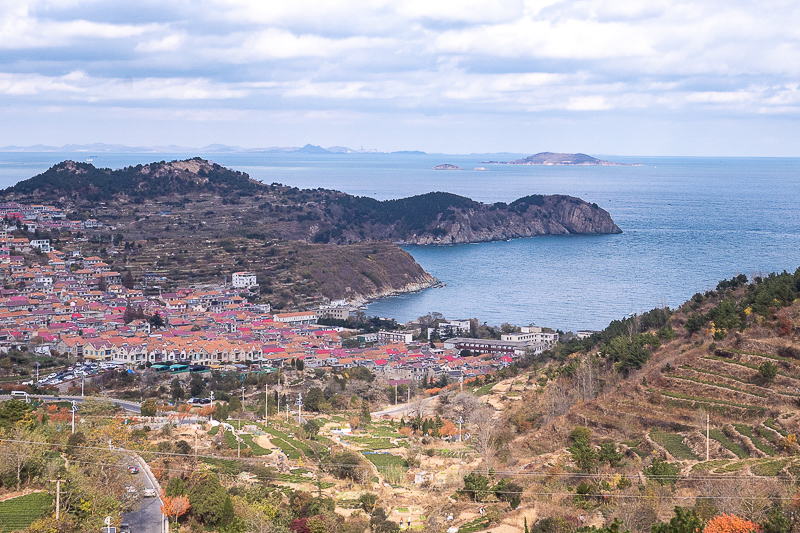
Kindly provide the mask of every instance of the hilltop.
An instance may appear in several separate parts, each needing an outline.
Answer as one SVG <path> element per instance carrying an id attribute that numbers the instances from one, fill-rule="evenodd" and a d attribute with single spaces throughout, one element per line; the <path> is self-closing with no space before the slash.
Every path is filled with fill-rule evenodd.
<path id="1" fill-rule="evenodd" d="M 395 200 L 380 201 L 325 189 L 303 190 L 274 183 L 269 185 L 251 179 L 248 175 L 199 158 L 189 160 L 153 163 L 115 170 L 96 168 L 92 164 L 64 161 L 40 174 L 3 191 L 2 196 L 7 200 L 55 203 L 77 213 L 88 212 L 114 226 L 128 238 L 197 236 L 204 234 L 238 236 L 244 233 L 272 239 L 341 244 L 380 240 L 418 244 L 448 244 L 496 240 L 550 234 L 608 234 L 622 232 L 604 209 L 574 197 L 555 195 L 526 197 L 509 204 L 484 204 L 450 193 L 436 192 Z"/>

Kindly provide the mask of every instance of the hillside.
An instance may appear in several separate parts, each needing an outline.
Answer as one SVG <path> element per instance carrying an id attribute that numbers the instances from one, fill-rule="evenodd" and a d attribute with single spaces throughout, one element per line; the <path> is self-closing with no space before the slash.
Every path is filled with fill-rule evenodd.
<path id="1" fill-rule="evenodd" d="M 267 185 L 253 180 L 247 175 L 195 157 L 185 161 L 160 162 L 114 170 L 97 168 L 88 163 L 64 162 L 1 192 L 5 200 L 56 204 L 79 216 L 88 214 L 114 227 L 128 239 L 190 237 L 209 235 L 217 237 L 249 235 L 258 238 L 341 244 L 382 240 L 419 244 L 447 244 L 505 239 L 550 234 L 605 234 L 621 232 L 608 213 L 596 205 L 568 196 L 530 196 L 509 204 L 483 204 L 454 194 L 435 192 L 403 199 L 383 201 L 323 189 L 303 190 L 276 184 Z"/>

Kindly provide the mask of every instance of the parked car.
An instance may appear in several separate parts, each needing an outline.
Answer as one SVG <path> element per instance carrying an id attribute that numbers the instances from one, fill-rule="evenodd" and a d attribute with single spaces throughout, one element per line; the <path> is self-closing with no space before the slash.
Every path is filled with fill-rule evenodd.
<path id="1" fill-rule="evenodd" d="M 135 466 L 129 466 L 128 469 L 129 473 L 132 474 L 138 474 L 139 472 L 139 468 Z"/>
<path id="2" fill-rule="evenodd" d="M 154 497 L 156 496 L 156 492 L 154 488 L 145 488 L 143 492 L 143 496 L 147 498 L 148 497 Z"/>

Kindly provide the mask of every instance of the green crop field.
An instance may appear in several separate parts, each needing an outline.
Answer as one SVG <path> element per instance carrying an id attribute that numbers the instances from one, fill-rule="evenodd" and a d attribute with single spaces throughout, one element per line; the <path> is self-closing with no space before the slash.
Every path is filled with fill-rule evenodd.
<path id="1" fill-rule="evenodd" d="M 722 446 L 731 451 L 739 458 L 745 458 L 749 457 L 749 453 L 740 445 L 731 440 L 722 432 L 716 429 L 712 429 L 709 433 L 711 439 L 717 440 Z"/>
<path id="2" fill-rule="evenodd" d="M 0 533 L 5 533 L 14 531 L 27 529 L 33 521 L 50 512 L 53 505 L 53 497 L 46 493 L 34 493 L 28 495 L 0 502 Z"/>
<path id="3" fill-rule="evenodd" d="M 663 446 L 670 454 L 679 459 L 695 460 L 699 459 L 683 441 L 684 437 L 680 434 L 670 433 L 655 429 L 651 431 L 650 436 L 653 441 Z"/>
<path id="4" fill-rule="evenodd" d="M 364 454 L 365 458 L 371 462 L 380 470 L 383 468 L 390 466 L 396 466 L 407 467 L 408 465 L 406 461 L 402 457 L 390 454 Z"/>

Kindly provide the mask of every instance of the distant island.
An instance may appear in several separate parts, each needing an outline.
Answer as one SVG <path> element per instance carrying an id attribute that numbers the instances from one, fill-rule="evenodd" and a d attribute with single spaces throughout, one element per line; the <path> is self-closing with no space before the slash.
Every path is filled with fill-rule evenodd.
<path id="1" fill-rule="evenodd" d="M 450 164 L 441 164 L 436 166 L 435 167 L 434 165 L 433 170 L 462 170 L 462 168 L 456 165 Z"/>
<path id="2" fill-rule="evenodd" d="M 627 164 L 601 160 L 585 154 L 579 153 L 574 154 L 547 152 L 541 152 L 525 158 L 511 161 L 490 161 L 480 162 L 484 164 L 534 165 L 543 165 L 554 166 L 563 165 L 586 166 L 641 166 L 641 164 Z"/>

